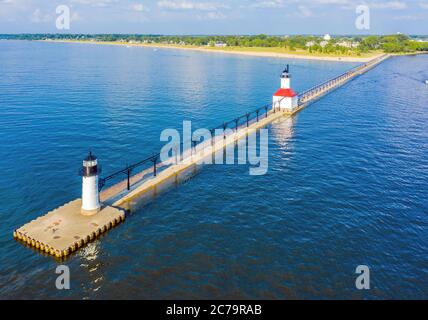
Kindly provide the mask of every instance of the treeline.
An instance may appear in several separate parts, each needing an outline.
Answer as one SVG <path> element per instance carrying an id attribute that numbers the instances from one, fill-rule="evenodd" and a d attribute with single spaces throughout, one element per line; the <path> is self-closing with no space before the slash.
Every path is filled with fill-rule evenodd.
<path id="1" fill-rule="evenodd" d="M 387 53 L 396 53 L 420 51 L 428 51 L 428 41 L 418 41 L 407 36 L 402 34 L 396 34 L 398 35 L 376 36 L 369 36 L 361 39 L 361 50 L 367 51 L 376 50 L 380 49 Z"/>
<path id="2" fill-rule="evenodd" d="M 39 40 L 83 40 L 104 41 L 113 42 L 118 41 L 127 42 L 156 43 L 180 45 L 205 46 L 214 46 L 219 44 L 230 47 L 258 47 L 281 48 L 287 49 L 292 51 L 297 50 L 307 50 L 308 52 L 335 53 L 345 54 L 350 53 L 366 53 L 375 50 L 381 50 L 387 53 L 402 53 L 420 51 L 428 51 L 428 42 L 415 39 L 403 34 L 380 36 L 359 36 L 333 37 L 326 41 L 323 37 L 298 35 L 290 36 L 271 36 L 262 34 L 251 36 L 176 36 L 154 35 L 119 34 L 21 34 L 17 35 L 0 35 L 0 39 Z"/>
<path id="3" fill-rule="evenodd" d="M 169 43 L 202 46 L 220 42 L 235 47 L 284 47 L 293 46 L 297 48 L 305 46 L 306 42 L 317 38 L 310 36 L 289 36 L 291 37 L 279 36 L 258 35 L 250 36 L 177 36 L 155 35 L 120 34 L 32 34 L 19 34 L 17 35 L 6 35 L 2 38 L 26 40 L 40 40 L 44 39 L 59 40 L 79 40 L 83 39 L 101 41 L 122 41 L 120 40 L 158 43 Z"/>

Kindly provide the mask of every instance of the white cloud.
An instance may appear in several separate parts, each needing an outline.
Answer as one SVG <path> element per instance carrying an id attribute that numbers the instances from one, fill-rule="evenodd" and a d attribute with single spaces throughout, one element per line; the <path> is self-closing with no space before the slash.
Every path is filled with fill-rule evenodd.
<path id="1" fill-rule="evenodd" d="M 72 22 L 77 21 L 81 21 L 82 19 L 82 18 L 78 12 L 76 11 L 74 12 L 73 12 L 71 16 L 71 20 Z"/>
<path id="2" fill-rule="evenodd" d="M 226 9 L 230 7 L 228 5 L 211 2 L 194 2 L 185 0 L 175 1 L 165 0 L 161 0 L 163 1 L 158 1 L 157 4 L 160 8 L 171 10 L 192 10 L 211 11 L 215 11 L 219 9 Z"/>
<path id="3" fill-rule="evenodd" d="M 196 17 L 200 20 L 219 20 L 224 19 L 227 17 L 223 13 L 214 11 L 215 12 L 209 12 L 203 15 L 199 15 Z"/>
<path id="4" fill-rule="evenodd" d="M 419 5 L 420 8 L 424 9 L 428 9 L 428 2 L 420 2 Z"/>
<path id="5" fill-rule="evenodd" d="M 323 4 L 332 5 L 332 4 L 337 5 L 346 5 L 350 3 L 350 1 L 348 0 L 315 0 L 311 2 L 315 2 L 319 4 Z"/>
<path id="6" fill-rule="evenodd" d="M 299 2 L 304 2 L 309 5 L 339 5 L 348 7 L 351 6 L 355 7 L 362 4 L 367 4 L 369 7 L 379 9 L 406 9 L 407 5 L 404 1 L 396 0 L 374 0 L 370 1 L 360 0 L 302 0 L 298 1 L 294 0 L 292 1 Z"/>
<path id="7" fill-rule="evenodd" d="M 251 4 L 250 6 L 254 8 L 281 8 L 285 6 L 285 4 L 283 0 L 271 0 L 269 1 L 261 1 Z"/>
<path id="8" fill-rule="evenodd" d="M 32 23 L 46 23 L 51 21 L 52 20 L 52 16 L 49 14 L 45 14 L 39 9 L 41 8 L 37 8 L 32 14 L 30 18 Z"/>
<path id="9" fill-rule="evenodd" d="M 397 16 L 392 18 L 393 20 L 404 21 L 412 21 L 419 20 L 422 18 L 414 15 L 405 15 L 403 16 Z"/>
<path id="10" fill-rule="evenodd" d="M 380 9 L 385 9 L 402 10 L 407 8 L 407 4 L 405 2 L 397 1 L 388 1 L 384 2 L 376 2 L 370 3 L 368 4 L 369 8 Z"/>
<path id="11" fill-rule="evenodd" d="M 131 4 L 131 9 L 135 11 L 142 12 L 148 11 L 148 8 L 142 4 L 141 3 L 137 3 L 132 5 Z"/>
<path id="12" fill-rule="evenodd" d="M 118 2 L 118 0 L 71 0 L 72 3 L 75 3 L 84 5 L 88 5 L 92 7 L 108 7 L 112 5 L 113 4 Z"/>
<path id="13" fill-rule="evenodd" d="M 370 1 L 360 0 L 260 0 L 249 5 L 250 7 L 255 8 L 283 8 L 287 6 L 293 5 L 297 5 L 297 10 L 302 11 L 299 7 L 310 8 L 314 8 L 322 6 L 331 6 L 338 7 L 342 9 L 355 9 L 357 5 L 366 3 L 370 8 L 377 9 L 389 9 L 398 10 L 407 9 L 407 4 L 403 1 L 396 0 L 386 1 L 383 0 L 379 1 L 374 0 Z M 303 10 L 305 12 L 307 11 Z"/>
<path id="14" fill-rule="evenodd" d="M 312 9 L 311 10 L 325 6 L 330 6 L 334 8 L 345 9 L 355 9 L 357 5 L 366 4 L 371 8 L 376 9 L 382 9 L 401 10 L 409 8 L 404 1 L 396 0 L 373 0 L 369 1 L 363 0 L 259 0 L 249 5 L 249 7 L 256 8 L 278 8 L 291 7 L 296 10 L 295 14 L 302 14 L 306 16 L 310 13 L 306 10 Z"/>
<path id="15" fill-rule="evenodd" d="M 308 17 L 313 16 L 313 15 L 312 11 L 308 8 L 309 7 L 303 6 L 302 5 L 298 7 L 298 11 L 299 15 L 301 15 L 303 17 Z"/>

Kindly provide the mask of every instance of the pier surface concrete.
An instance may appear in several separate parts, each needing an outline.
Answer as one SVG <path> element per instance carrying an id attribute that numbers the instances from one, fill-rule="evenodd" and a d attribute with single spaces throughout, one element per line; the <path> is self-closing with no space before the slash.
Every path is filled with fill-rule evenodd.
<path id="1" fill-rule="evenodd" d="M 14 232 L 15 238 L 22 241 L 35 248 L 45 252 L 58 258 L 65 257 L 82 246 L 91 241 L 125 219 L 125 211 L 109 206 L 104 207 L 97 213 L 90 216 L 81 215 L 81 199 L 76 199 L 26 224 Z"/>

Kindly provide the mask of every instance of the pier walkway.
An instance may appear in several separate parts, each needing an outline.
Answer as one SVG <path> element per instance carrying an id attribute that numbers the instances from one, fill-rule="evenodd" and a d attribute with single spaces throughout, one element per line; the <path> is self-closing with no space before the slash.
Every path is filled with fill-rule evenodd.
<path id="1" fill-rule="evenodd" d="M 330 92 L 342 86 L 356 77 L 368 71 L 389 57 L 388 55 L 384 55 L 356 67 L 338 76 L 311 88 L 299 94 L 299 100 L 298 107 L 291 112 L 282 110 L 279 107 L 280 100 L 275 104 L 268 104 L 252 112 L 241 116 L 210 130 L 212 133 L 216 129 L 231 129 L 232 131 L 219 139 L 213 134 L 213 141 L 203 141 L 199 146 L 195 142 L 191 149 L 183 152 L 182 158 L 178 162 L 175 158 L 163 163 L 156 163 L 161 154 L 154 155 L 146 159 L 141 162 L 123 169 L 101 180 L 101 186 L 103 186 L 111 179 L 119 175 L 127 175 L 127 179 L 120 182 L 101 192 L 101 200 L 108 201 L 114 198 L 113 205 L 127 209 L 130 209 L 128 202 L 137 197 L 163 183 L 163 182 L 193 165 L 203 162 L 203 159 L 214 154 L 223 149 L 227 146 L 244 138 L 248 135 L 269 124 L 280 117 L 293 115 Z M 153 167 L 146 168 L 135 175 L 130 174 L 138 167 L 148 163 L 150 163 Z"/>

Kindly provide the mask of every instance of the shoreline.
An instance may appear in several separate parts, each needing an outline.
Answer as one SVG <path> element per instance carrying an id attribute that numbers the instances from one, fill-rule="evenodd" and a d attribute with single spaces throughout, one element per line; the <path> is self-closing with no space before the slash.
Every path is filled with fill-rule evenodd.
<path id="1" fill-rule="evenodd" d="M 342 62 L 367 62 L 383 55 L 383 53 L 374 54 L 368 57 L 335 56 L 320 56 L 300 54 L 282 53 L 271 52 L 253 51 L 229 50 L 200 47 L 181 46 L 175 45 L 151 44 L 134 43 L 112 42 L 92 41 L 70 40 L 36 40 L 43 42 L 75 43 L 82 44 L 105 45 L 111 45 L 131 47 L 162 48 L 160 49 L 174 49 L 195 51 L 202 52 L 227 54 L 240 55 L 259 57 L 282 58 L 297 59 Z"/>

